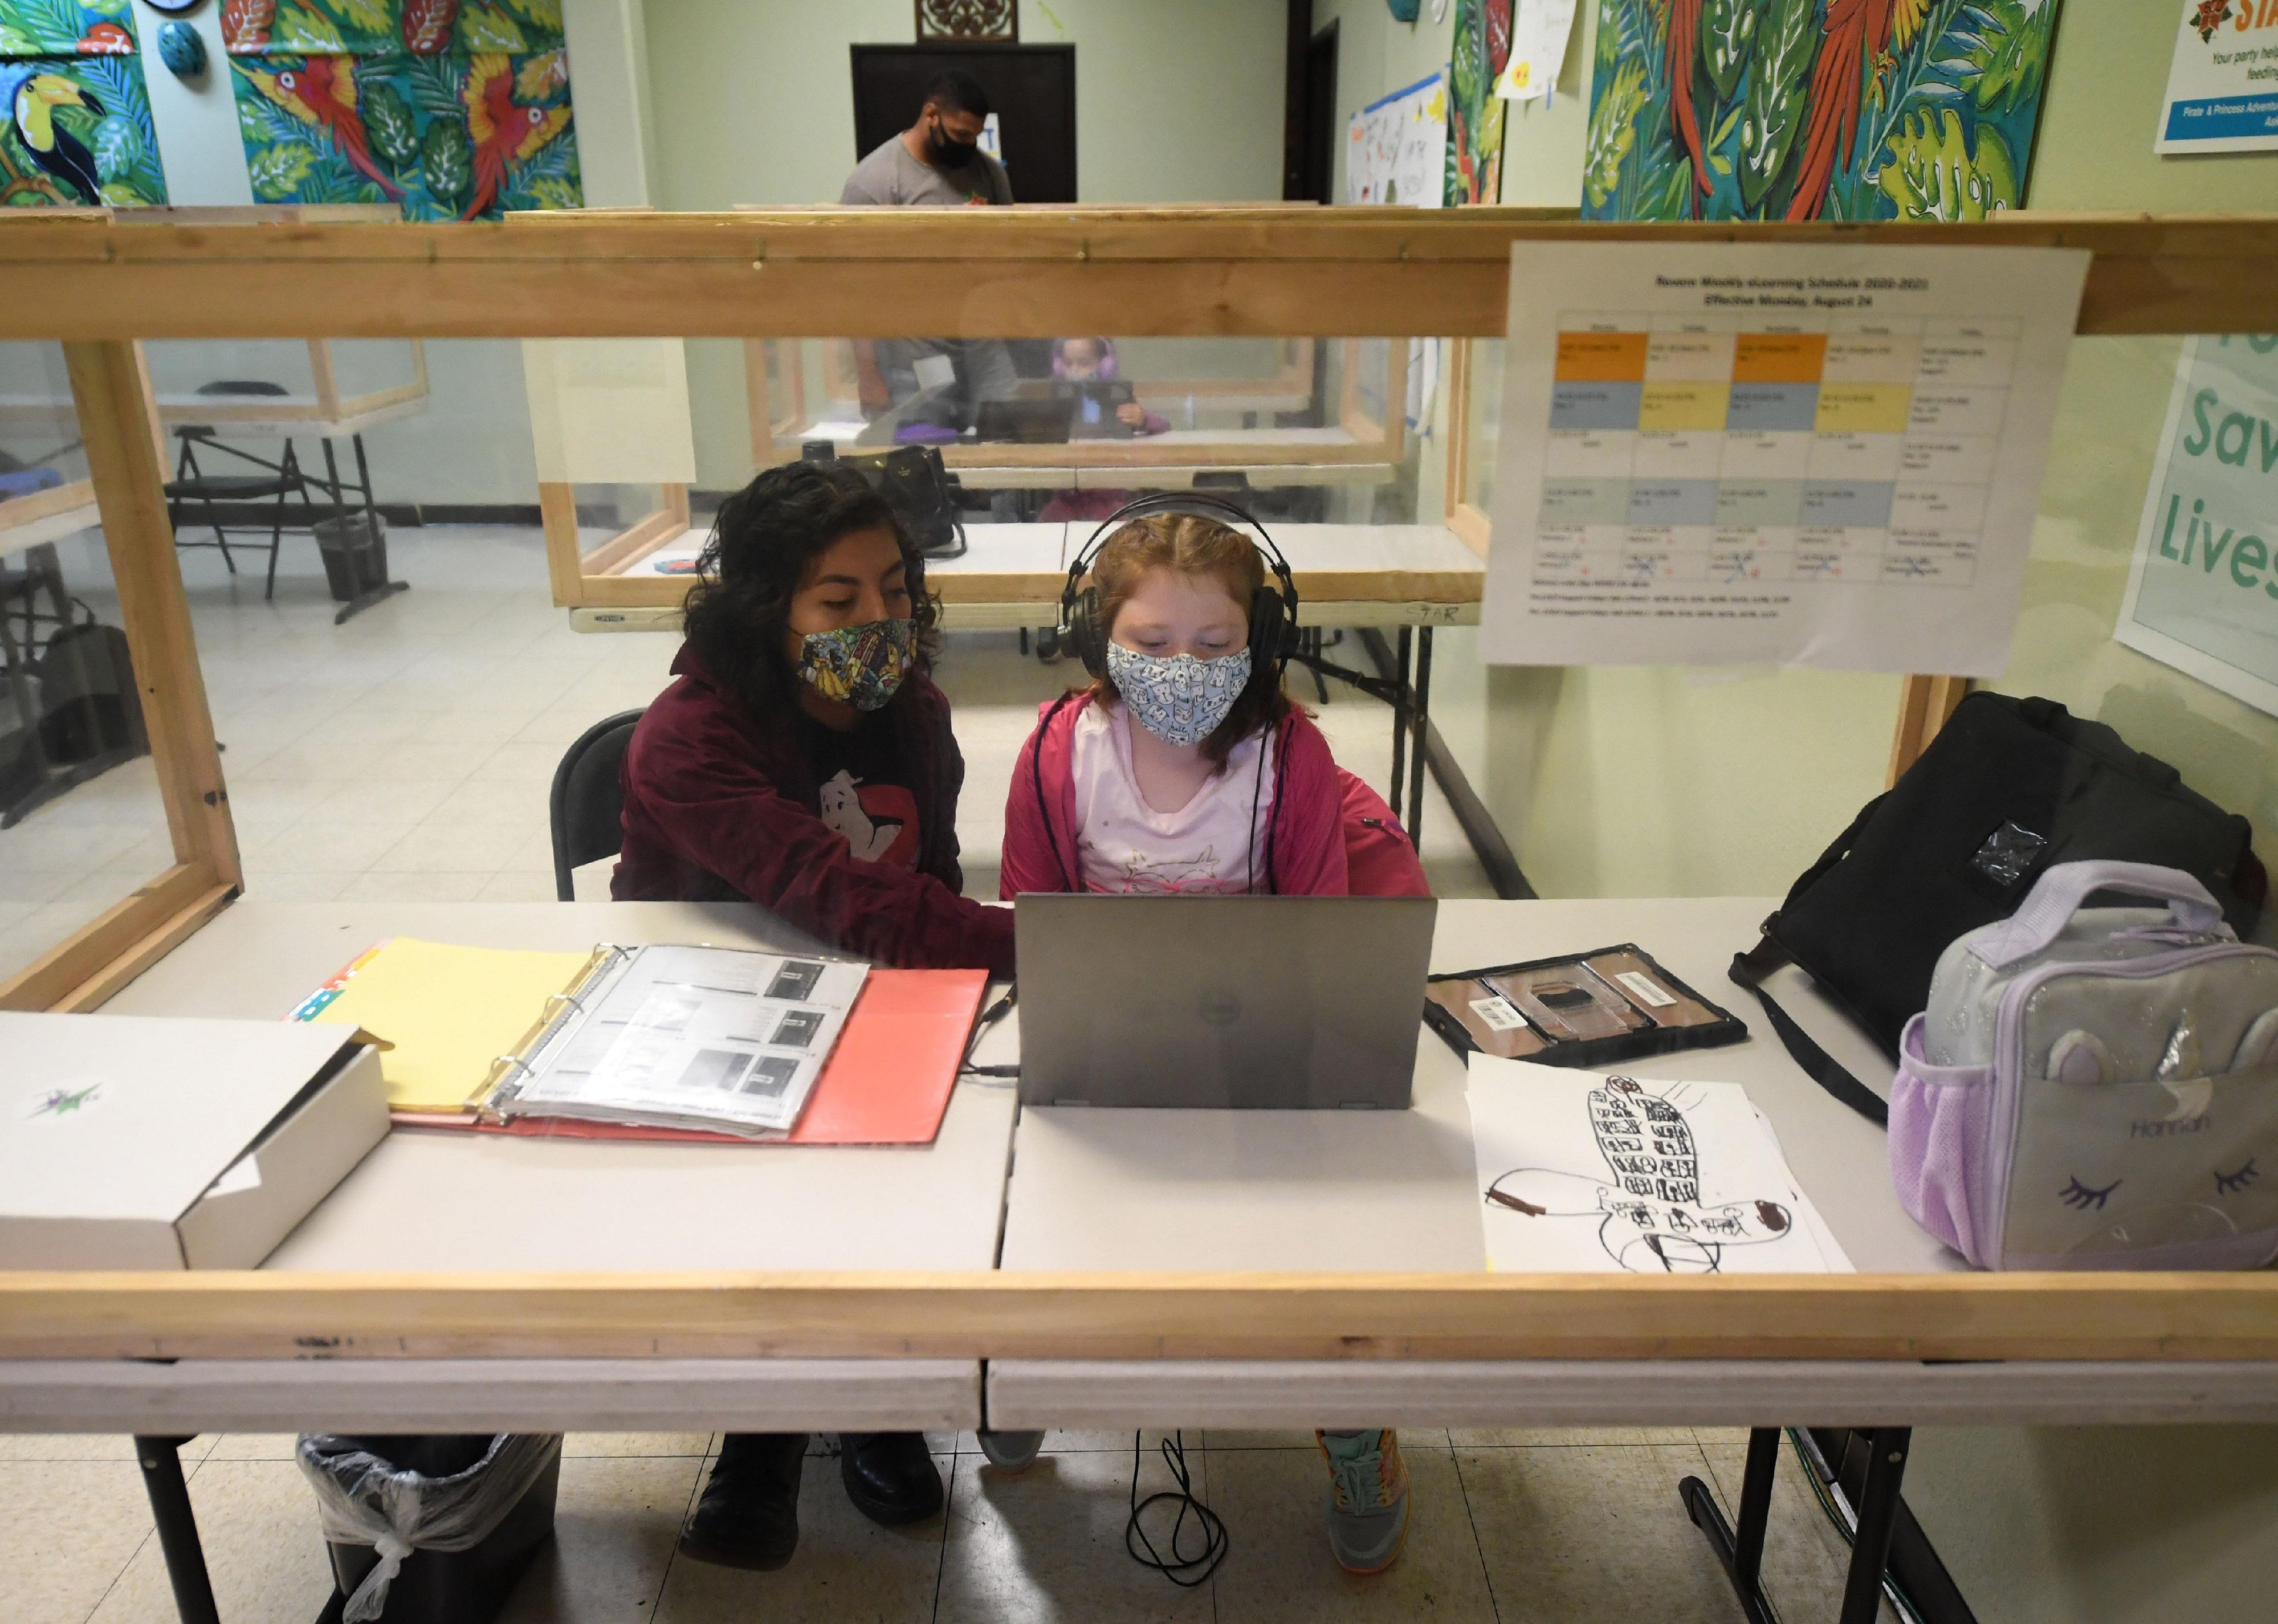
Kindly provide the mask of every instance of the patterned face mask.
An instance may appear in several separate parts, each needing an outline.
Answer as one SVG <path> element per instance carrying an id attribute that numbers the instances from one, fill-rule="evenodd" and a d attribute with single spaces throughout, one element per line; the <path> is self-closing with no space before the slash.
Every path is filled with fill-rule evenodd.
<path id="1" fill-rule="evenodd" d="M 1219 728 L 1250 681 L 1252 670 L 1251 652 L 1246 647 L 1232 654 L 1205 660 L 1189 654 L 1150 656 L 1110 642 L 1106 651 L 1108 675 L 1134 717 L 1150 732 L 1170 744 L 1186 746 L 1200 743 Z"/>
<path id="2" fill-rule="evenodd" d="M 849 704 L 860 712 L 875 711 L 889 703 L 910 669 L 914 639 L 914 622 L 908 619 L 890 619 L 804 635 L 796 669 L 799 677 L 824 697 Z"/>

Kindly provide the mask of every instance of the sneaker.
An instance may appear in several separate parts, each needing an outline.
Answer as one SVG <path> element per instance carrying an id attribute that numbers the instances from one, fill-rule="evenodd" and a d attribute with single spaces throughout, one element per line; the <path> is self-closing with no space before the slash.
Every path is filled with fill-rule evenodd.
<path id="1" fill-rule="evenodd" d="M 978 1440 L 982 1452 L 993 1467 L 1006 1473 L 1016 1473 L 1031 1465 L 1037 1457 L 1044 1434 L 1042 1430 L 995 1430 L 983 1429 L 978 1432 Z"/>
<path id="2" fill-rule="evenodd" d="M 772 1571 L 784 1567 L 795 1552 L 799 1538 L 798 1504 L 806 1435 L 729 1435 L 700 1498 L 679 1539 L 678 1552 L 692 1559 L 756 1571 Z"/>
<path id="3" fill-rule="evenodd" d="M 1355 1574 L 1375 1574 L 1389 1567 L 1401 1551 L 1409 1521 L 1409 1482 L 1395 1430 L 1370 1430 L 1317 1432 L 1317 1439 L 1330 1469 L 1330 1485 L 1326 1505 L 1326 1520 L 1332 1552 L 1342 1567 Z"/>

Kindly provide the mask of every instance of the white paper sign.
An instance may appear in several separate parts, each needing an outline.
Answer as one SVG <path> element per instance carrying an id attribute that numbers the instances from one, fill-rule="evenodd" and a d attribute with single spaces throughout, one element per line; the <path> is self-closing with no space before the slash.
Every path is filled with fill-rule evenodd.
<path id="1" fill-rule="evenodd" d="M 2148 487 L 2125 599 L 2114 634 L 2116 640 L 2266 712 L 2278 715 L 2278 335 L 2227 335 L 2184 339 L 2155 469 Z"/>
<path id="2" fill-rule="evenodd" d="M 1575 0 L 1516 0 L 1510 52 L 1495 88 L 1499 97 L 1521 102 L 1547 96 L 1552 93 L 1571 36 L 1576 10 Z"/>
<path id="3" fill-rule="evenodd" d="M 1850 1264 L 1793 1178 L 1769 1125 L 1738 1084 L 1636 1080 L 1473 1056 L 1467 1086 L 1488 1267 L 1499 1271 L 1688 1273 L 1818 1272 L 1849 1270 Z"/>
<path id="4" fill-rule="evenodd" d="M 1347 202 L 1351 204 L 1396 204 L 1437 209 L 1443 202 L 1447 138 L 1446 99 L 1441 76 L 1437 74 L 1385 97 L 1354 114 L 1348 126 Z"/>
<path id="5" fill-rule="evenodd" d="M 2234 152 L 2278 148 L 2278 8 L 2268 0 L 2175 0 L 2180 14 L 2174 52 L 2154 141 L 2157 153 Z"/>
<path id="6" fill-rule="evenodd" d="M 1523 665 L 1793 665 L 1844 669 L 1996 675 L 2004 668 L 2032 533 L 2045 453 L 2089 257 L 2084 250 L 2017 248 L 1793 247 L 1706 243 L 1678 249 L 1647 244 L 1515 245 L 1482 644 L 1490 662 Z"/>

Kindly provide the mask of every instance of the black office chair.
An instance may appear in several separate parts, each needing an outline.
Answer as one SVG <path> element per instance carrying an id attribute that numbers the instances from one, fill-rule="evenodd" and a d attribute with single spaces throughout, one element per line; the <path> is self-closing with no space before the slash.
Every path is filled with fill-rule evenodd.
<path id="1" fill-rule="evenodd" d="M 558 901 L 575 901 L 572 870 L 621 850 L 623 800 L 619 773 L 625 751 L 644 709 L 619 713 L 591 727 L 568 748 L 554 774 L 549 797 L 549 822 Z"/>

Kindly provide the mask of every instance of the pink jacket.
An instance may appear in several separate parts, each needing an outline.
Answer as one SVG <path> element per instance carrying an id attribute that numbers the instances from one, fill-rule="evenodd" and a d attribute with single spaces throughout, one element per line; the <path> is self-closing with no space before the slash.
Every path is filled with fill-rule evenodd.
<path id="1" fill-rule="evenodd" d="M 1271 873 L 1265 888 L 1280 895 L 1429 895 L 1422 870 L 1387 806 L 1365 783 L 1336 766 L 1322 733 L 1302 710 L 1293 710 L 1280 726 L 1275 741 L 1276 789 L 1268 816 Z M 1040 723 L 1019 754 L 1008 795 L 999 896 L 1077 889 L 1073 729 L 1089 698 L 1087 694 L 1040 705 Z"/>

